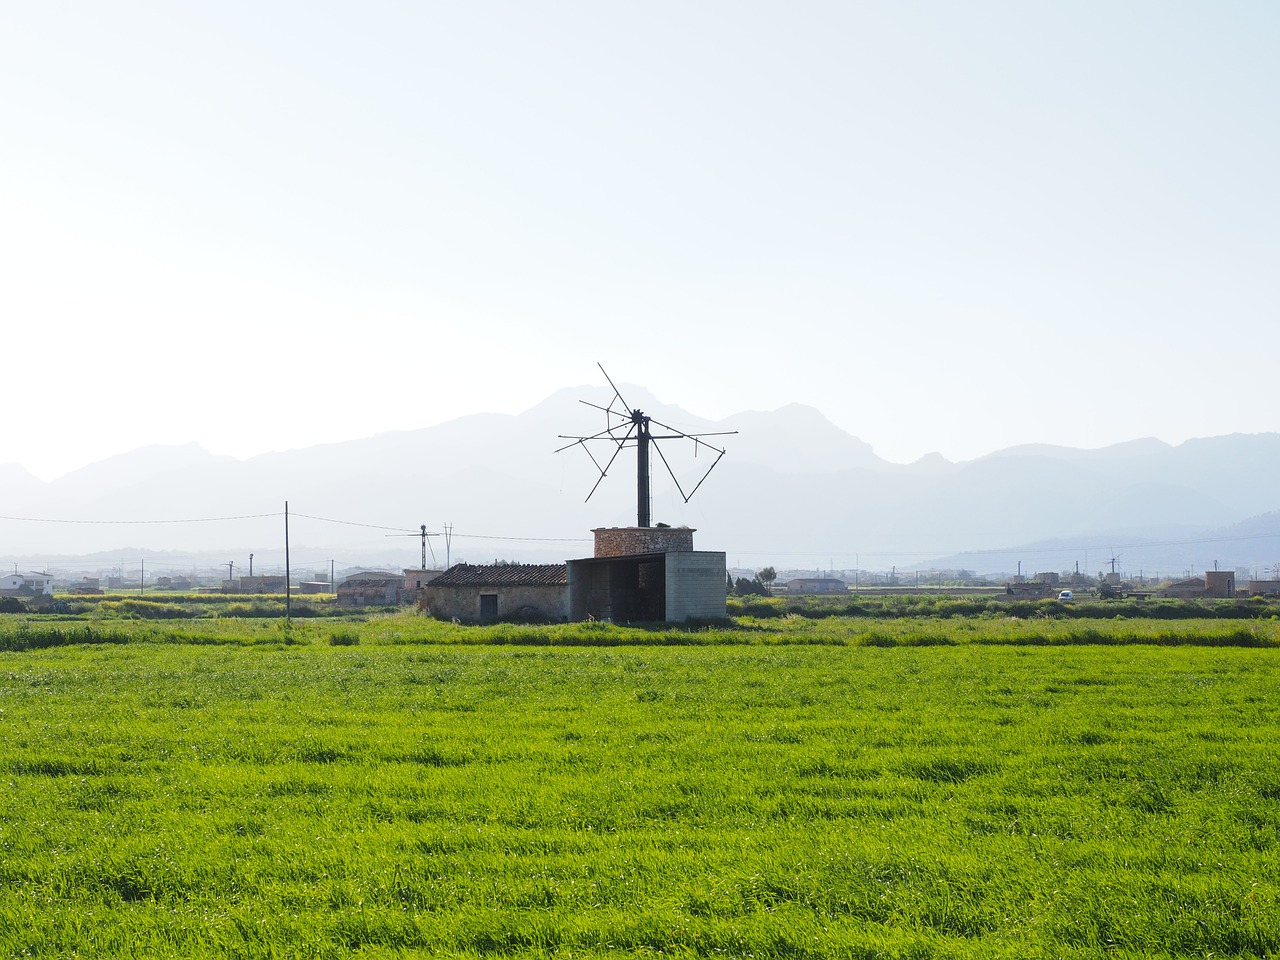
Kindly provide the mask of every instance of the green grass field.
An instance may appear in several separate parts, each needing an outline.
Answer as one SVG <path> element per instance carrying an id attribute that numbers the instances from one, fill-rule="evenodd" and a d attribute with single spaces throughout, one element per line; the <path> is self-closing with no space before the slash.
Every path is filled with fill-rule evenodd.
<path id="1" fill-rule="evenodd" d="M 389 618 L 357 627 L 246 625 L 231 643 L 183 642 L 151 623 L 111 641 L 0 653 L 0 951 L 12 956 L 151 957 L 275 956 L 1140 957 L 1260 957 L 1280 954 L 1280 668 L 1273 624 L 1243 638 L 1135 639 L 1057 644 L 997 635 L 989 642 L 909 643 L 803 636 L 804 622 L 721 628 L 739 639 L 629 634 L 601 628 L 602 646 L 575 646 L 531 634 L 473 633 L 490 645 L 461 645 L 449 624 L 426 646 L 409 619 Z"/>

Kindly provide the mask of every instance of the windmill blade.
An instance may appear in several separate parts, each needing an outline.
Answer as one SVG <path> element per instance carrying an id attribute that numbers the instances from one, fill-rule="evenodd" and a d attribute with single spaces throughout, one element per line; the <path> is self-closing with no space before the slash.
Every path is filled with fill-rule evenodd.
<path id="1" fill-rule="evenodd" d="M 559 449 L 557 453 L 575 446 L 581 446 L 599 472 L 599 476 L 583 502 L 589 501 L 594 493 L 625 446 L 636 426 L 630 425 L 627 433 L 620 439 L 614 435 L 611 429 L 589 437 L 576 438 L 575 442 Z M 615 449 L 603 467 L 588 445 L 587 440 L 602 440 L 607 439 L 615 444 Z"/>
<path id="2" fill-rule="evenodd" d="M 624 447 L 624 441 L 619 441 L 615 450 L 604 468 L 600 468 L 593 455 L 592 459 L 600 471 L 600 475 L 588 494 L 584 502 L 588 502 L 600 484 L 607 475 L 608 469 L 611 468 L 614 462 Z"/>
<path id="3" fill-rule="evenodd" d="M 725 454 L 724 450 L 719 450 L 716 458 L 689 492 L 685 493 L 682 485 L 676 476 L 660 445 L 654 445 L 668 473 L 685 503 L 688 503 L 711 472 Z M 703 444 L 711 449 L 717 449 L 707 444 Z"/>
<path id="4" fill-rule="evenodd" d="M 719 431 L 696 433 L 687 433 L 669 425 L 650 418 L 650 422 L 672 432 L 673 437 L 655 437 L 651 439 L 676 439 L 683 438 L 693 440 L 695 444 L 695 450 L 697 445 L 706 446 L 722 455 L 726 452 L 704 441 L 701 437 L 736 435 L 739 431 Z"/>
<path id="5" fill-rule="evenodd" d="M 672 469 L 670 464 L 660 446 L 655 444 L 654 447 L 658 453 L 659 457 L 680 494 L 687 504 L 689 497 L 685 495 L 679 480 Z"/>
<path id="6" fill-rule="evenodd" d="M 612 424 L 605 429 L 608 430 L 618 429 L 625 424 L 633 421 L 633 417 L 630 412 L 623 413 L 613 409 L 612 406 L 607 407 L 581 400 L 579 402 L 585 405 L 606 413 L 606 423 Z M 619 423 L 613 424 L 612 418 L 618 418 Z M 613 399 L 622 402 L 618 396 Z"/>
<path id="7" fill-rule="evenodd" d="M 584 401 L 578 401 L 585 405 L 604 412 L 610 417 L 617 417 L 620 422 L 608 424 L 606 428 L 588 436 L 558 435 L 559 439 L 570 439 L 575 442 L 556 449 L 553 453 L 558 453 L 580 444 L 584 446 L 590 441 L 607 439 L 615 443 L 620 444 L 627 442 L 636 426 L 632 417 L 623 415 L 614 410 Z M 615 432 L 625 427 L 627 432 L 622 439 L 618 438 Z"/>
<path id="8" fill-rule="evenodd" d="M 707 478 L 711 472 L 725 454 L 725 450 L 719 450 L 716 458 L 698 482 L 693 488 L 685 499 L 686 504 L 691 499 L 698 489 Z"/>
<path id="9" fill-rule="evenodd" d="M 581 437 L 576 437 L 568 435 L 557 435 L 561 439 L 572 439 L 574 442 L 557 449 L 553 453 L 558 453 L 577 445 L 581 445 L 585 446 L 588 441 L 604 439 L 607 438 L 615 442 L 618 442 L 614 435 L 614 431 L 622 426 L 621 424 L 616 427 L 610 428 L 589 436 Z"/>
<path id="10" fill-rule="evenodd" d="M 629 413 L 632 409 L 622 396 L 619 390 L 601 364 L 597 361 L 597 365 L 614 392 L 616 398 Z"/>

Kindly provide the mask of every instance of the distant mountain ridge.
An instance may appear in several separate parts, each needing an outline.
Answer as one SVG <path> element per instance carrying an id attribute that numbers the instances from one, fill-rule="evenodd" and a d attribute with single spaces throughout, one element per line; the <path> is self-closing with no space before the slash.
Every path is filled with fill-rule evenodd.
<path id="1" fill-rule="evenodd" d="M 681 502 L 656 456 L 653 468 L 653 519 L 698 527 L 698 548 L 726 550 L 731 565 L 851 569 L 901 567 L 960 556 L 1004 565 L 1024 551 L 1026 563 L 1071 569 L 1078 545 L 1134 543 L 1126 562 L 1194 569 L 1214 561 L 1247 568 L 1280 562 L 1280 532 L 1261 520 L 1280 509 L 1273 478 L 1280 461 L 1280 434 L 1238 434 L 1193 440 L 1174 446 L 1148 437 L 1096 450 L 1026 444 L 955 464 L 933 454 L 907 465 L 889 463 L 810 406 L 794 405 L 709 420 L 656 400 L 640 387 L 623 386 L 625 396 L 655 419 L 688 432 L 739 431 L 709 440 L 729 451 L 690 503 Z M 211 454 L 195 444 L 145 447 L 101 461 L 46 483 L 14 464 L 0 465 L 0 515 L 0 534 L 0 557 L 80 556 L 119 549 L 187 554 L 282 556 L 284 503 L 291 504 L 290 540 L 299 563 L 330 561 L 416 563 L 419 542 L 402 534 L 454 525 L 451 560 L 556 559 L 590 554 L 590 529 L 635 523 L 635 452 L 622 450 L 588 503 L 585 498 L 600 474 L 582 448 L 552 451 L 603 428 L 603 414 L 578 401 L 604 402 L 597 389 L 571 387 L 519 415 L 477 414 L 418 430 L 390 432 L 240 460 Z M 661 448 L 688 490 L 711 461 L 687 442 L 664 441 Z"/>

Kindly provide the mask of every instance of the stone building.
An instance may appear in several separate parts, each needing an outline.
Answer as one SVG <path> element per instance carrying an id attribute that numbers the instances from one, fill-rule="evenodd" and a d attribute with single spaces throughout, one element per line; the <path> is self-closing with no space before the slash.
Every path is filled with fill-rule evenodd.
<path id="1" fill-rule="evenodd" d="M 369 571 L 349 576 L 338 584 L 336 592 L 337 605 L 347 607 L 384 606 L 397 606 L 401 604 L 404 581 L 404 575 L 378 571 Z"/>
<path id="2" fill-rule="evenodd" d="M 417 596 L 430 582 L 441 575 L 444 571 L 440 569 L 420 568 L 404 568 L 404 587 L 407 597 Z"/>
<path id="3" fill-rule="evenodd" d="M 1230 571 L 1206 571 L 1203 579 L 1195 578 L 1176 581 L 1167 585 L 1158 592 L 1159 597 L 1190 599 L 1201 598 L 1233 598 L 1236 594 L 1236 586 L 1235 573 Z"/>
<path id="4" fill-rule="evenodd" d="M 428 581 L 423 588 L 427 608 L 433 616 L 467 622 L 492 622 L 502 619 L 531 619 L 566 620 L 568 615 L 567 569 L 565 564 L 504 564 L 482 565 L 457 564 Z"/>

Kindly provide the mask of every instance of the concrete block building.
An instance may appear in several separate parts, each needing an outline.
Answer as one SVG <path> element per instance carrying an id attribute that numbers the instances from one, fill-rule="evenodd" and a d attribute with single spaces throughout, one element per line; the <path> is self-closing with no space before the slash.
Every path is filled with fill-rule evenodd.
<path id="1" fill-rule="evenodd" d="M 595 546 L 594 557 L 567 561 L 569 620 L 654 621 L 682 622 L 692 619 L 716 619 L 726 617 L 726 560 L 725 553 L 693 550 L 693 527 L 601 527 L 594 530 Z"/>

